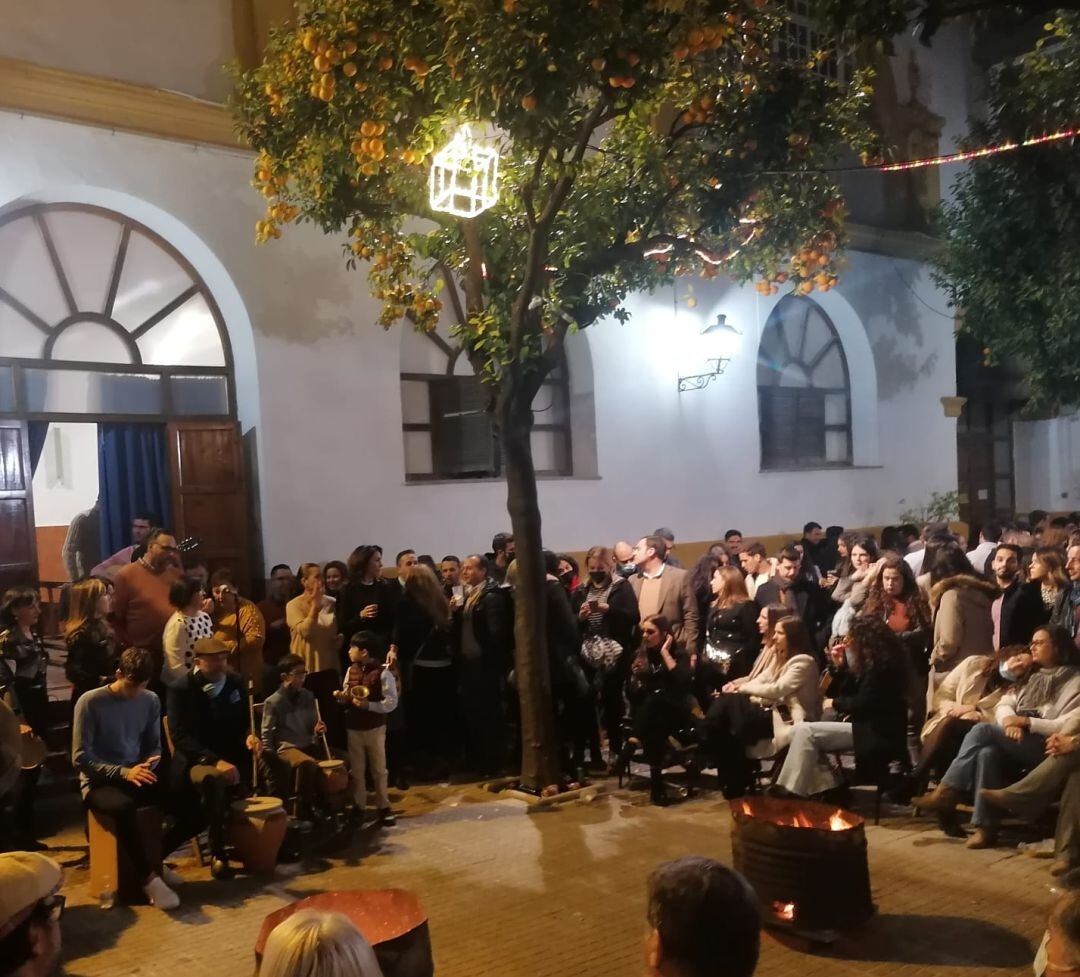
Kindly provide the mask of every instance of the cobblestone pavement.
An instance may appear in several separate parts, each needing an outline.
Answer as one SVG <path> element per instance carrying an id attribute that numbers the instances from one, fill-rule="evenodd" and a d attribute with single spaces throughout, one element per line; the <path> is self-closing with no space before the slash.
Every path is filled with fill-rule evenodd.
<path id="1" fill-rule="evenodd" d="M 401 886 L 416 891 L 427 910 L 439 977 L 608 977 L 641 974 L 645 877 L 659 861 L 688 853 L 708 854 L 730 863 L 730 817 L 726 803 L 710 793 L 666 810 L 646 806 L 641 795 L 624 791 L 547 811 L 470 787 L 415 787 L 395 804 L 402 815 L 395 829 L 359 833 L 349 847 L 332 857 L 306 861 L 300 874 L 263 883 L 243 877 L 219 883 L 188 859 L 177 866 L 187 879 L 180 909 L 168 915 L 145 906 L 104 910 L 89 902 L 87 870 L 72 867 L 64 884 L 69 904 L 63 923 L 67 972 L 88 977 L 144 974 L 159 977 L 240 977 L 252 973 L 254 944 L 263 916 L 294 899 L 325 890 Z M 868 826 L 871 874 L 878 914 L 861 932 L 845 937 L 826 952 L 813 953 L 804 945 L 766 935 L 759 972 L 763 977 L 885 975 L 1026 975 L 1052 899 L 1047 861 L 1018 856 L 1014 848 L 969 852 L 922 820 L 886 818 L 879 827 Z M 74 863 L 86 850 L 81 827 L 73 824 L 53 839 L 61 858 Z"/>

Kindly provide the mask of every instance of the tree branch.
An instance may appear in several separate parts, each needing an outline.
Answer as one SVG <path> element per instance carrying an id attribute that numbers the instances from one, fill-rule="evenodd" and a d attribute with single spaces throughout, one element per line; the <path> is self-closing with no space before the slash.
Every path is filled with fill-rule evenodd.
<path id="1" fill-rule="evenodd" d="M 470 315 L 479 312 L 484 308 L 483 286 L 484 263 L 483 248 L 475 218 L 460 220 L 462 233 L 468 260 L 464 283 L 464 288 L 466 299 L 466 310 Z"/>
<path id="2" fill-rule="evenodd" d="M 450 302 L 459 326 L 463 328 L 467 325 L 467 319 L 453 274 L 447 264 L 440 260 L 436 265 L 447 287 Z"/>

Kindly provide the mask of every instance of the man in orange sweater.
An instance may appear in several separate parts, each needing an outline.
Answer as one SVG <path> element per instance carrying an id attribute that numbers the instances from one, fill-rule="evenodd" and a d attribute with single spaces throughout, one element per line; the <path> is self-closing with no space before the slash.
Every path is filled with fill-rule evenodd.
<path id="1" fill-rule="evenodd" d="M 112 606 L 116 636 L 122 647 L 136 647 L 151 651 L 156 669 L 154 675 L 160 674 L 163 653 L 162 638 L 164 627 L 174 610 L 169 601 L 170 587 L 182 576 L 176 539 L 167 530 L 156 528 L 147 536 L 147 553 L 140 559 L 121 568 L 115 579 Z"/>

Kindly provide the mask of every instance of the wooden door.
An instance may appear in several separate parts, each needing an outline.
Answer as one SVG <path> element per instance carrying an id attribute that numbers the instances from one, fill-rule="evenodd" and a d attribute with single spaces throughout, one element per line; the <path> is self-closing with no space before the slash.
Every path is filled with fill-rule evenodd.
<path id="1" fill-rule="evenodd" d="M 0 592 L 16 584 L 33 584 L 37 577 L 37 565 L 33 507 L 31 467 L 29 453 L 28 428 L 26 422 L 14 420 L 0 420 Z"/>
<path id="2" fill-rule="evenodd" d="M 969 524 L 973 539 L 977 542 L 978 532 L 987 521 L 1011 517 L 1014 507 L 1014 477 L 1012 447 L 1012 423 L 1009 404 L 970 398 L 961 415 L 958 425 L 958 484 L 961 497 L 960 518 Z"/>
<path id="3" fill-rule="evenodd" d="M 233 422 L 174 422 L 168 425 L 174 531 L 178 539 L 195 537 L 201 541 L 194 555 L 206 563 L 211 572 L 223 568 L 232 569 L 236 583 L 242 594 L 251 594 L 249 532 L 249 509 L 242 448 L 238 424 Z"/>

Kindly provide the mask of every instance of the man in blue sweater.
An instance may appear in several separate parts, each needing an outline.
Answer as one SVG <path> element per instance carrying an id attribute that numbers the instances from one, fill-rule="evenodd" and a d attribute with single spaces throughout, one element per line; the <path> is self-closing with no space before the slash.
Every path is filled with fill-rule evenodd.
<path id="1" fill-rule="evenodd" d="M 161 805 L 164 796 L 155 771 L 161 759 L 160 725 L 161 713 L 158 697 L 146 688 L 155 671 L 149 650 L 130 648 L 123 653 L 113 683 L 83 694 L 75 705 L 72 762 L 78 772 L 83 799 L 87 809 L 115 820 L 117 843 L 136 868 L 150 903 L 164 910 L 176 908 L 180 900 L 171 887 L 183 880 L 164 865 L 151 865 L 140 839 L 136 818 L 138 808 Z M 181 818 L 163 837 L 163 851 L 167 854 L 193 835 L 191 829 Z"/>

